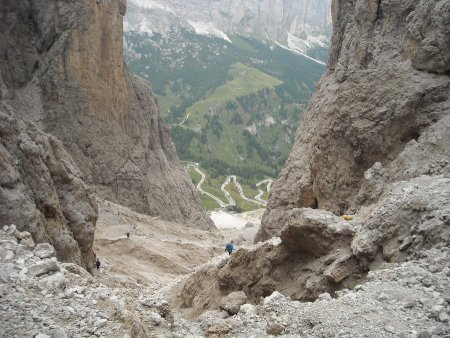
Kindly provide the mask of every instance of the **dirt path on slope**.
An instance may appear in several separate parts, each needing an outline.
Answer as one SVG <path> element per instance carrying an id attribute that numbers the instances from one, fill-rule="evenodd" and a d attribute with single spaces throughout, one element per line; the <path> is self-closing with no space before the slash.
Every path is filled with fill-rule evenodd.
<path id="1" fill-rule="evenodd" d="M 187 228 L 186 226 L 161 220 L 157 218 L 136 213 L 125 207 L 107 201 L 99 201 L 99 217 L 95 234 L 94 249 L 102 264 L 102 268 L 106 268 L 112 273 L 122 278 L 131 277 L 140 283 L 149 284 L 162 284 L 167 283 L 182 275 L 189 273 L 194 268 L 216 257 L 224 254 L 224 245 L 231 239 L 235 239 L 238 248 L 253 243 L 253 239 L 258 227 L 235 229 L 231 228 L 213 231 L 208 231 L 192 228 Z M 257 218 L 261 216 L 262 211 L 248 215 L 248 220 L 258 224 Z M 130 239 L 125 235 L 130 231 Z"/>

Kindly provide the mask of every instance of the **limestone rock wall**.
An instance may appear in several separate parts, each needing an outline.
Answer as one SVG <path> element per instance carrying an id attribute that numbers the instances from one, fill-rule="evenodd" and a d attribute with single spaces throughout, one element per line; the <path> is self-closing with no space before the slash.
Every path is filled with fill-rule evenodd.
<path id="1" fill-rule="evenodd" d="M 81 171 L 86 182 L 92 186 L 100 196 L 133 208 L 137 211 L 207 229 L 212 227 L 212 221 L 203 213 L 201 205 L 189 177 L 179 166 L 177 155 L 168 130 L 158 114 L 157 102 L 148 83 L 130 73 L 123 61 L 123 34 L 122 23 L 126 8 L 126 0 L 41 1 L 7 0 L 0 5 L 0 69 L 8 94 L 5 99 L 15 110 L 20 118 L 34 122 L 37 126 L 60 140 Z"/>
<path id="2" fill-rule="evenodd" d="M 58 258 L 61 260 L 78 264 L 84 266 L 90 271 L 93 267 L 92 246 L 97 215 L 97 205 L 94 195 L 81 179 L 81 174 L 59 140 L 52 136 L 44 133 L 32 123 L 18 120 L 12 108 L 0 101 L 0 226 L 14 224 L 21 230 L 31 233 L 35 241 L 52 243 L 56 249 Z"/>
<path id="3" fill-rule="evenodd" d="M 448 1 L 365 0 L 349 1 L 333 0 L 332 7 L 334 33 L 329 57 L 328 72 L 321 80 L 298 131 L 295 145 L 283 171 L 273 187 L 268 205 L 257 240 L 263 240 L 280 234 L 280 230 L 286 223 L 285 215 L 293 208 L 308 207 L 324 209 L 338 215 L 357 212 L 363 207 L 376 202 L 383 191 L 389 189 L 389 185 L 402 180 L 410 180 L 421 175 L 437 176 L 449 172 L 450 146 L 449 116 L 450 112 L 449 88 L 450 54 L 450 5 Z"/>

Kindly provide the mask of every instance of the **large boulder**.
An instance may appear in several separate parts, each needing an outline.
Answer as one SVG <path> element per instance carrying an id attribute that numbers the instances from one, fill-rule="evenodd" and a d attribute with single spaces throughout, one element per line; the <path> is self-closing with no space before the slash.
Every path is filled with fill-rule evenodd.
<path id="1" fill-rule="evenodd" d="M 330 252 L 333 248 L 343 244 L 340 242 L 350 242 L 351 237 L 355 232 L 352 224 L 343 220 L 330 213 L 318 210 L 305 208 L 301 209 L 293 209 L 288 212 L 289 215 L 285 215 L 286 223 L 281 232 L 281 239 L 288 249 L 293 252 L 301 252 L 315 256 L 322 256 Z"/>
<path id="2" fill-rule="evenodd" d="M 220 307 L 221 309 L 226 311 L 231 315 L 237 314 L 239 312 L 241 305 L 245 304 L 247 300 L 247 297 L 244 292 L 240 291 L 236 291 L 238 292 L 233 292 L 222 298 L 220 303 Z"/>

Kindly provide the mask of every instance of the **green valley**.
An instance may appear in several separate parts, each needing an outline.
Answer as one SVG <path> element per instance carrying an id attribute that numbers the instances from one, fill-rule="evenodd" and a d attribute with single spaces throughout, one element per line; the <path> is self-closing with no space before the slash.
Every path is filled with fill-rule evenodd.
<path id="1" fill-rule="evenodd" d="M 270 42 L 247 37 L 231 36 L 229 41 L 215 37 L 200 35 L 178 26 L 165 35 L 130 32 L 126 32 L 126 61 L 133 71 L 151 82 L 158 99 L 162 115 L 172 131 L 172 137 L 181 160 L 199 163 L 207 176 L 203 186 L 204 190 L 223 200 L 221 186 L 228 176 L 235 174 L 247 196 L 253 197 L 258 194 L 257 183 L 265 179 L 277 177 L 293 144 L 297 127 L 317 82 L 325 69 L 323 65 Z M 261 206 L 242 199 L 230 185 L 228 191 L 236 200 L 238 210 L 250 210 Z M 219 206 L 218 202 L 205 195 L 199 194 L 206 209 L 213 209 Z M 199 182 L 193 170 L 188 170 L 195 184 Z M 267 192 L 261 196 L 267 199 Z"/>

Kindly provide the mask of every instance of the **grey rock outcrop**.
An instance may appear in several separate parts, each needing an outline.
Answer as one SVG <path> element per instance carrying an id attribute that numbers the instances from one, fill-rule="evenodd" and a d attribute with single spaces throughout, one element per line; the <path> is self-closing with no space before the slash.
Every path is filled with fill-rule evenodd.
<path id="1" fill-rule="evenodd" d="M 247 298 L 244 292 L 240 291 L 236 292 L 233 292 L 229 294 L 221 299 L 220 308 L 223 310 L 227 311 L 230 315 L 234 315 L 238 313 L 240 309 L 241 305 L 245 304 L 247 300 Z"/>
<path id="2" fill-rule="evenodd" d="M 382 191 L 388 189 L 389 184 L 425 175 L 434 176 L 448 172 L 450 155 L 450 131 L 449 66 L 450 50 L 449 46 L 450 4 L 446 1 L 379 1 L 359 0 L 353 3 L 337 1 L 333 2 L 334 33 L 329 58 L 328 73 L 320 82 L 298 131 L 295 145 L 283 171 L 272 189 L 271 195 L 257 240 L 262 240 L 278 235 L 285 222 L 283 214 L 292 208 L 307 207 L 324 209 L 337 214 L 356 211 L 377 201 Z"/>
<path id="3" fill-rule="evenodd" d="M 81 179 L 81 174 L 61 143 L 53 136 L 43 133 L 32 123 L 18 120 L 12 108 L 0 101 L 0 225 L 15 223 L 17 227 L 10 227 L 10 232 L 24 245 L 31 248 L 35 246 L 32 236 L 37 243 L 46 242 L 52 243 L 56 250 L 58 258 L 65 261 L 76 263 L 92 270 L 93 264 L 91 257 L 92 245 L 97 217 L 97 205 L 94 196 Z"/>
<path id="4" fill-rule="evenodd" d="M 61 2 L 52 0 L 35 2 L 8 0 L 2 2 L 0 30 L 0 71 L 8 94 L 3 97 L 15 110 L 18 117 L 34 122 L 39 128 L 61 140 L 65 148 L 83 174 L 85 182 L 92 186 L 100 196 L 123 204 L 141 212 L 207 229 L 213 226 L 212 222 L 202 211 L 201 205 L 190 179 L 179 166 L 177 155 L 168 130 L 158 114 L 157 102 L 148 83 L 130 73 L 123 61 L 123 16 L 126 11 L 126 0 Z"/>

